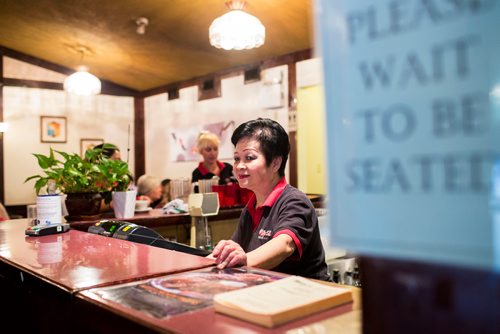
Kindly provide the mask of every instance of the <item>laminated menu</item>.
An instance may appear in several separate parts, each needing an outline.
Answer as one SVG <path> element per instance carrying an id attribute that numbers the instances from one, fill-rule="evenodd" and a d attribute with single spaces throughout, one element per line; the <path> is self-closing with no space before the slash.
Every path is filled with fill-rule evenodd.
<path id="1" fill-rule="evenodd" d="M 350 289 L 312 280 L 297 276 L 292 276 L 260 285 L 214 295 L 214 306 L 216 311 L 231 316 L 270 328 L 308 315 L 322 311 L 347 303 L 352 302 L 352 294 Z"/>

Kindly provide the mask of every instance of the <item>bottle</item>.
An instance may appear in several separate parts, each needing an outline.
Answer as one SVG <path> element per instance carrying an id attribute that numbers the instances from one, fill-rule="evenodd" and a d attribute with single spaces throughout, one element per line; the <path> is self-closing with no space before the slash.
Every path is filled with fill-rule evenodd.
<path id="1" fill-rule="evenodd" d="M 338 269 L 334 269 L 332 274 L 332 278 L 333 282 L 340 284 L 341 283 L 340 274 L 339 270 Z"/>
<path id="2" fill-rule="evenodd" d="M 352 275 L 352 285 L 356 287 L 361 287 L 360 274 L 358 266 L 355 266 Z"/>
<path id="3" fill-rule="evenodd" d="M 346 270 L 344 276 L 344 284 L 347 285 L 352 285 L 352 272 L 350 270 Z"/>

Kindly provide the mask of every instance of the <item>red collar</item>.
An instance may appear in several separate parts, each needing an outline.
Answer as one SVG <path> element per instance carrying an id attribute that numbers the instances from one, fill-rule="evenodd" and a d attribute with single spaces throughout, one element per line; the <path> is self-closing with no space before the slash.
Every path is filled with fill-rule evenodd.
<path id="1" fill-rule="evenodd" d="M 256 208 L 256 198 L 255 194 L 251 197 L 246 206 L 247 209 L 252 218 L 252 224 L 254 231 L 259 224 L 265 207 L 272 207 L 278 198 L 284 190 L 287 184 L 285 177 L 282 177 L 279 181 L 275 186 L 262 205 Z"/>
<path id="2" fill-rule="evenodd" d="M 202 175 L 205 175 L 212 172 L 209 171 L 204 167 L 202 162 L 200 162 L 198 166 L 198 168 L 200 172 Z M 219 175 L 221 170 L 225 167 L 224 163 L 221 162 L 217 160 L 217 162 L 219 169 Z"/>

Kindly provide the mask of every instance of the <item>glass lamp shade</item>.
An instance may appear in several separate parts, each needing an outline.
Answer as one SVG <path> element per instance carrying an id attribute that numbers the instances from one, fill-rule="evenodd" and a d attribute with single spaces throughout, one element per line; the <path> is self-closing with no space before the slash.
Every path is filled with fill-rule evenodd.
<path id="1" fill-rule="evenodd" d="M 265 38 L 265 28 L 262 24 L 259 19 L 239 9 L 234 9 L 229 12 L 215 19 L 209 27 L 209 37 L 211 45 L 217 48 L 221 48 L 227 50 L 239 50 L 256 48 L 264 44 Z"/>
<path id="2" fill-rule="evenodd" d="M 78 71 L 72 74 L 65 79 L 64 84 L 64 88 L 68 93 L 87 96 L 99 94 L 101 91 L 101 83 L 99 79 L 95 76 L 90 73 L 84 68 L 80 68 Z"/>

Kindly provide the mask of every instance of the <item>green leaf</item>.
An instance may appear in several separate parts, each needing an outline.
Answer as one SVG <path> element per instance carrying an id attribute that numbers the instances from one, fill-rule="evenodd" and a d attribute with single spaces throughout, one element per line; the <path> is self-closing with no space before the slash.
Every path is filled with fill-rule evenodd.
<path id="1" fill-rule="evenodd" d="M 53 150 L 51 147 L 48 157 L 42 154 L 33 154 L 36 158 L 38 163 L 44 174 L 39 174 L 28 177 L 25 182 L 36 178 L 35 189 L 38 194 L 43 187 L 47 186 L 49 180 L 53 180 L 57 190 L 68 193 L 71 192 L 92 192 L 109 193 L 112 191 L 125 191 L 132 179 L 127 162 L 119 160 L 112 160 L 105 157 L 102 150 L 96 149 L 87 150 L 83 158 L 75 153 L 70 154 L 65 152 Z M 60 156 L 61 160 L 54 159 L 54 151 Z"/>

